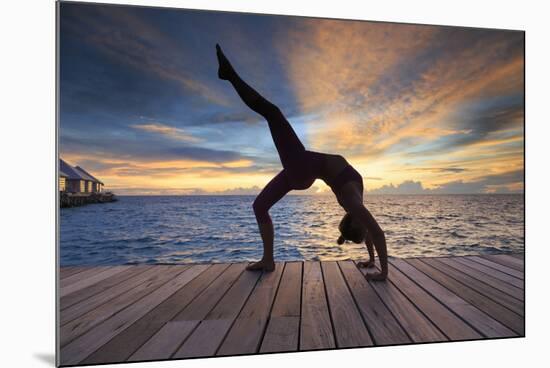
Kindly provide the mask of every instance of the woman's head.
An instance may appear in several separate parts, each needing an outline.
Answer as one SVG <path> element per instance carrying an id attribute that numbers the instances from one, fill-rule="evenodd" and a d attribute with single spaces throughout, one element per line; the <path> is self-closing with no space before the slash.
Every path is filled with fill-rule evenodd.
<path id="1" fill-rule="evenodd" d="M 346 213 L 343 217 L 339 225 L 339 229 L 341 234 L 337 241 L 338 244 L 343 244 L 347 240 L 352 241 L 357 244 L 361 243 L 365 240 L 366 234 L 366 229 L 354 222 L 350 214 Z"/>

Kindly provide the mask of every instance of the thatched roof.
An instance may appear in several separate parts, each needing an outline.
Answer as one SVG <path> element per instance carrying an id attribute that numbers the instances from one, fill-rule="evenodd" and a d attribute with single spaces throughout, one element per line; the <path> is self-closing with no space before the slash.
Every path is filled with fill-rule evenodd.
<path id="1" fill-rule="evenodd" d="M 93 176 L 81 167 L 77 166 L 73 167 L 66 162 L 60 158 L 59 172 L 59 176 L 65 177 L 69 179 L 76 180 L 84 180 L 102 184 L 103 186 L 103 182 L 102 182 Z"/>
<path id="2" fill-rule="evenodd" d="M 86 176 L 90 178 L 90 179 L 87 180 L 91 180 L 94 182 L 102 184 L 104 183 L 100 181 L 100 180 L 96 178 L 80 166 L 76 166 L 75 169 L 80 172 L 84 174 Z"/>
<path id="3" fill-rule="evenodd" d="M 82 177 L 82 175 L 71 166 L 63 160 L 60 157 L 59 164 L 59 170 L 60 176 L 62 172 L 64 174 L 66 178 L 70 179 L 79 180 L 86 180 L 86 179 Z"/>

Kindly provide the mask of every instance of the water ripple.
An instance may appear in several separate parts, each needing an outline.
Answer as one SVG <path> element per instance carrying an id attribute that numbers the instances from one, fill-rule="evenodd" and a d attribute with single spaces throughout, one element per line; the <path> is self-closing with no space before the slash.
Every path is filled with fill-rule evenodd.
<path id="1" fill-rule="evenodd" d="M 118 202 L 60 210 L 61 265 L 106 264 L 240 262 L 259 259 L 262 253 L 262 244 L 251 206 L 254 196 L 174 196 L 140 197 L 121 197 Z M 366 205 L 385 231 L 389 255 L 403 257 L 463 255 L 471 254 L 522 251 L 524 243 L 523 195 L 434 195 L 428 196 L 366 196 Z M 332 196 L 287 196 L 270 210 L 276 231 L 275 258 L 282 261 L 301 260 L 338 260 L 367 258 L 365 245 L 350 243 L 337 246 L 338 226 L 343 211 Z"/>

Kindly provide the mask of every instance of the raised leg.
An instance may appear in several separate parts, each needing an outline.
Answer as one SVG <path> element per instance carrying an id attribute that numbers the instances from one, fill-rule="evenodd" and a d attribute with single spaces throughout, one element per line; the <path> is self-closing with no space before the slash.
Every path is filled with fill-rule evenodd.
<path id="1" fill-rule="evenodd" d="M 305 148 L 291 126 L 278 107 L 266 99 L 255 90 L 242 80 L 227 59 L 218 44 L 216 45 L 219 68 L 218 74 L 221 79 L 228 80 L 232 85 L 244 103 L 251 109 L 262 116 L 267 120 L 273 140 L 284 168 L 291 169 L 298 155 L 305 152 Z"/>
<path id="2" fill-rule="evenodd" d="M 256 270 L 273 271 L 274 267 L 273 247 L 274 241 L 274 234 L 273 225 L 268 210 L 291 190 L 286 177 L 286 172 L 283 170 L 278 174 L 267 184 L 254 201 L 253 206 L 254 211 L 257 221 L 263 243 L 263 256 L 261 260 L 248 266 L 247 270 Z"/>

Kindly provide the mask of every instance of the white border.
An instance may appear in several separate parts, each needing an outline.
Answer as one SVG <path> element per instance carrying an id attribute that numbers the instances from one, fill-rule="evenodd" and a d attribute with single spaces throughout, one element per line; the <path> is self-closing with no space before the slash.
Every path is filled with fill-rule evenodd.
<path id="1" fill-rule="evenodd" d="M 549 206 L 547 165 L 548 151 L 548 68 L 550 64 L 548 41 L 547 12 L 542 1 L 409 1 L 381 0 L 371 2 L 347 0 L 324 2 L 300 0 L 222 0 L 107 1 L 118 3 L 342 18 L 498 28 L 526 29 L 527 93 L 526 113 L 527 171 L 526 193 L 527 205 L 527 339 L 517 339 L 375 348 L 318 352 L 251 356 L 134 364 L 132 367 L 240 367 L 244 365 L 260 365 L 267 368 L 290 364 L 329 366 L 333 365 L 432 367 L 522 366 L 530 360 L 544 359 L 548 330 L 547 267 L 549 241 L 546 232 Z M 38 0 L 34 1 L 14 1 L 3 3 L 1 23 L 2 126 L 0 153 L 2 159 L 0 243 L 2 247 L 2 297 L 0 316 L 2 320 L 2 366 L 51 367 L 53 363 L 55 322 L 54 293 L 55 184 L 54 78 L 55 14 L 53 1 Z"/>

